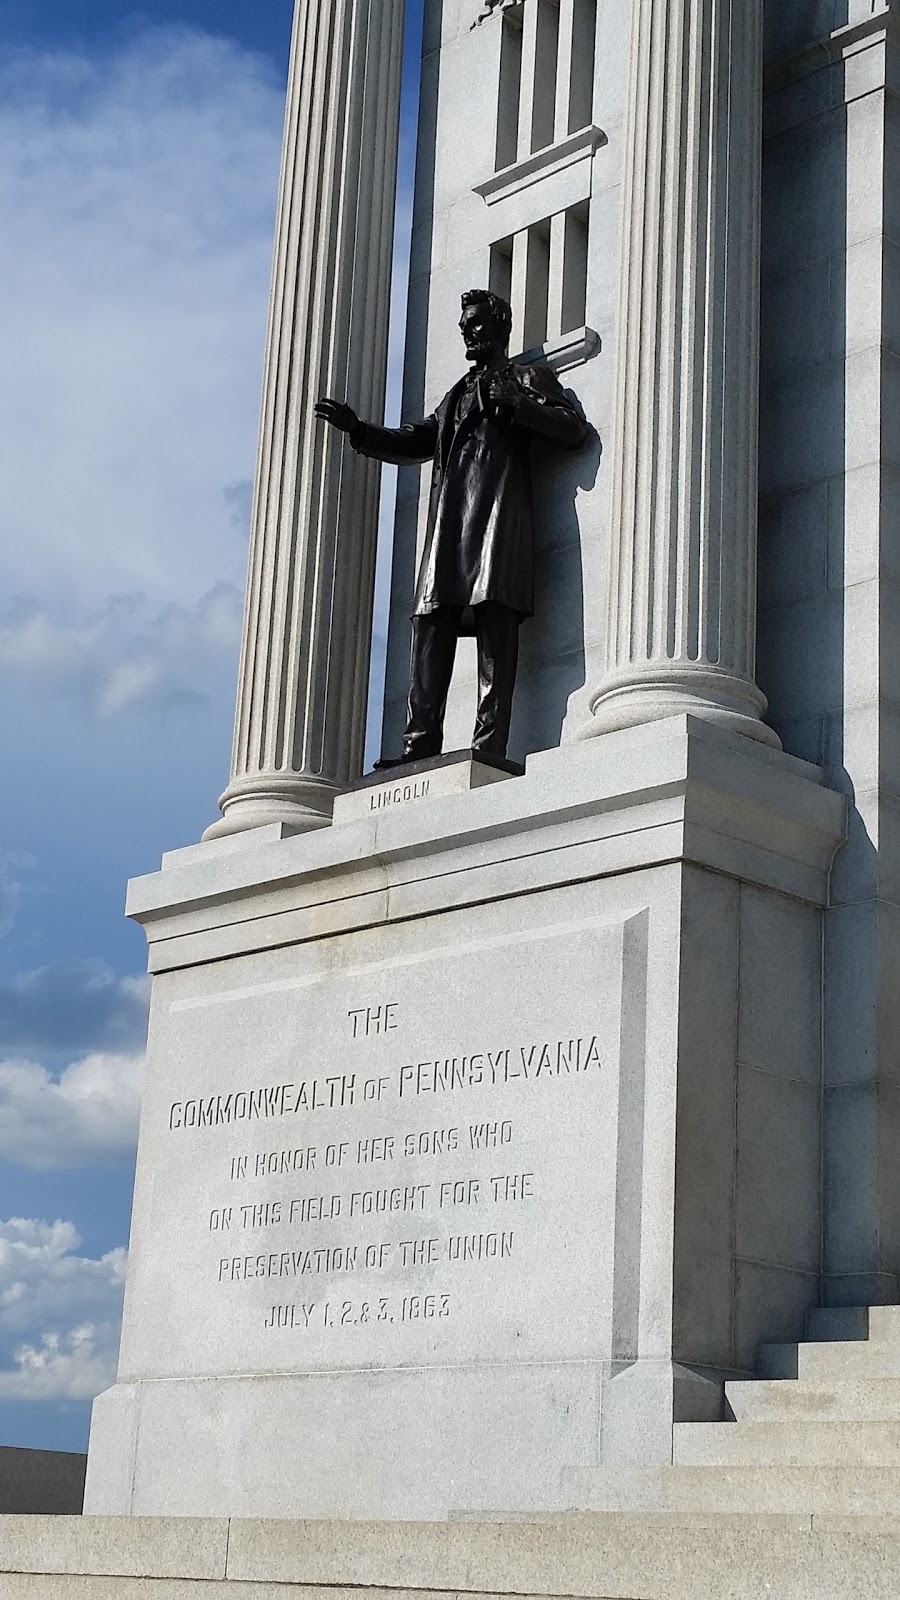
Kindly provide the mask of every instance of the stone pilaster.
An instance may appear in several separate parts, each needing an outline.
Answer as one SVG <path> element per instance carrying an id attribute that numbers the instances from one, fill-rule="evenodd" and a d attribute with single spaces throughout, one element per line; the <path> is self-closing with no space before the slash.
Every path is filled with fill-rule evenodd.
<path id="1" fill-rule="evenodd" d="M 345 396 L 363 416 L 381 418 L 384 406 L 405 0 L 297 0 L 294 26 L 244 629 L 230 784 L 219 802 L 224 816 L 207 831 L 206 839 L 278 821 L 302 830 L 329 822 L 333 797 L 362 768 L 369 663 L 380 472 L 377 465 L 356 456 L 341 435 L 316 422 L 312 409 L 319 394 Z"/>
<path id="2" fill-rule="evenodd" d="M 616 414 L 605 671 L 590 700 L 588 735 L 687 711 L 776 745 L 779 740 L 761 721 L 766 701 L 754 684 L 757 490 L 757 432 L 762 74 L 762 0 L 634 0 L 618 327 Z"/>

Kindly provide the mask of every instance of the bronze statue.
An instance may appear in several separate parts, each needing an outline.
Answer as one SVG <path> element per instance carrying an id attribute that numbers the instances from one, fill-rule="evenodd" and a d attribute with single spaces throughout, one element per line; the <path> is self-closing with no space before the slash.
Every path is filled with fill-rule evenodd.
<path id="1" fill-rule="evenodd" d="M 458 637 L 462 631 L 475 632 L 478 652 L 478 708 L 471 749 L 491 757 L 506 757 L 518 654 L 518 626 L 534 609 L 534 544 L 530 452 L 532 438 L 539 437 L 571 450 L 584 444 L 590 429 L 549 368 L 511 363 L 507 355 L 513 315 L 507 302 L 488 290 L 472 290 L 463 295 L 460 328 L 472 370 L 457 382 L 431 417 L 393 430 L 362 422 L 349 405 L 327 397 L 316 404 L 316 416 L 349 435 L 351 446 L 365 456 L 396 464 L 434 462 L 426 541 L 415 596 L 408 719 L 403 741 L 404 762 L 436 756 L 441 753 L 444 715 Z"/>

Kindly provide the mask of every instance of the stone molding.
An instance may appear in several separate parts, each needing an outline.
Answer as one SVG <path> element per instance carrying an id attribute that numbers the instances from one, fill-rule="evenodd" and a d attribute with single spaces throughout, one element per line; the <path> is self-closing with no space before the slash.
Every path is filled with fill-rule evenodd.
<path id="1" fill-rule="evenodd" d="M 525 0 L 484 0 L 485 9 L 476 16 L 475 20 L 470 26 L 470 32 L 493 17 L 498 16 L 511 5 L 524 5 Z"/>
<path id="2" fill-rule="evenodd" d="M 900 44 L 900 17 L 895 9 L 885 5 L 866 17 L 833 31 L 824 38 L 796 53 L 774 61 L 765 69 L 764 82 L 766 91 L 782 88 L 829 68 L 857 53 L 889 41 L 895 45 Z"/>
<path id="3" fill-rule="evenodd" d="M 529 759 L 525 776 L 457 796 L 428 800 L 300 838 L 287 837 L 281 824 L 244 835 L 241 849 L 228 839 L 168 854 L 162 872 L 131 881 L 127 913 L 143 925 L 148 939 L 151 971 L 156 972 L 521 893 L 525 880 L 529 891 L 675 861 L 687 861 L 821 905 L 826 902 L 831 861 L 844 836 L 846 800 L 823 785 L 820 769 L 686 716 L 575 747 L 541 753 Z"/>
<path id="4" fill-rule="evenodd" d="M 900 19 L 894 10 L 881 12 L 840 30 L 798 54 L 774 61 L 765 72 L 764 136 L 767 140 L 825 115 L 837 107 L 850 105 L 880 91 L 900 93 Z"/>
<path id="5" fill-rule="evenodd" d="M 584 198 L 590 194 L 590 164 L 596 151 L 608 142 L 606 134 L 599 127 L 592 125 L 579 130 L 560 141 L 549 145 L 523 160 L 504 168 L 476 186 L 474 192 L 480 195 L 488 206 L 508 200 L 559 172 L 584 163 L 586 168 Z"/>
<path id="6" fill-rule="evenodd" d="M 582 365 L 601 351 L 601 336 L 592 328 L 584 326 L 524 352 L 514 359 L 524 364 L 544 363 L 557 373 Z"/>

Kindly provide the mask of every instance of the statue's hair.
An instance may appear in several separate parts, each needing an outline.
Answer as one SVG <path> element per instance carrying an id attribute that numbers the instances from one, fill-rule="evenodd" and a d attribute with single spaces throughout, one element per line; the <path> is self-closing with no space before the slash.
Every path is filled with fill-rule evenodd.
<path id="1" fill-rule="evenodd" d="M 471 306 L 485 304 L 489 307 L 497 322 L 508 338 L 511 334 L 513 317 L 511 305 L 503 298 L 491 290 L 483 289 L 472 289 L 462 294 L 461 301 L 463 310 Z"/>

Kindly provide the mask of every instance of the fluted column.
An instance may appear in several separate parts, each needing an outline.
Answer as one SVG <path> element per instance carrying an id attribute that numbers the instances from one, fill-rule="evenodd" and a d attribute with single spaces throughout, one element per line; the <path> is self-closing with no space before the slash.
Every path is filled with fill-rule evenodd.
<path id="1" fill-rule="evenodd" d="M 634 0 L 617 357 L 617 387 L 605 672 L 590 701 L 593 716 L 586 735 L 687 711 L 776 745 L 778 737 L 760 721 L 767 703 L 754 683 L 755 655 L 760 187 L 762 91 L 762 0 Z"/>
<path id="2" fill-rule="evenodd" d="M 220 804 L 224 816 L 205 833 L 206 839 L 277 821 L 308 829 L 329 822 L 333 796 L 362 769 L 370 650 L 380 467 L 354 454 L 342 435 L 315 420 L 313 402 L 324 393 L 347 399 L 366 418 L 382 419 L 385 392 L 404 12 L 404 0 L 296 0 L 244 627 L 231 776 Z"/>

